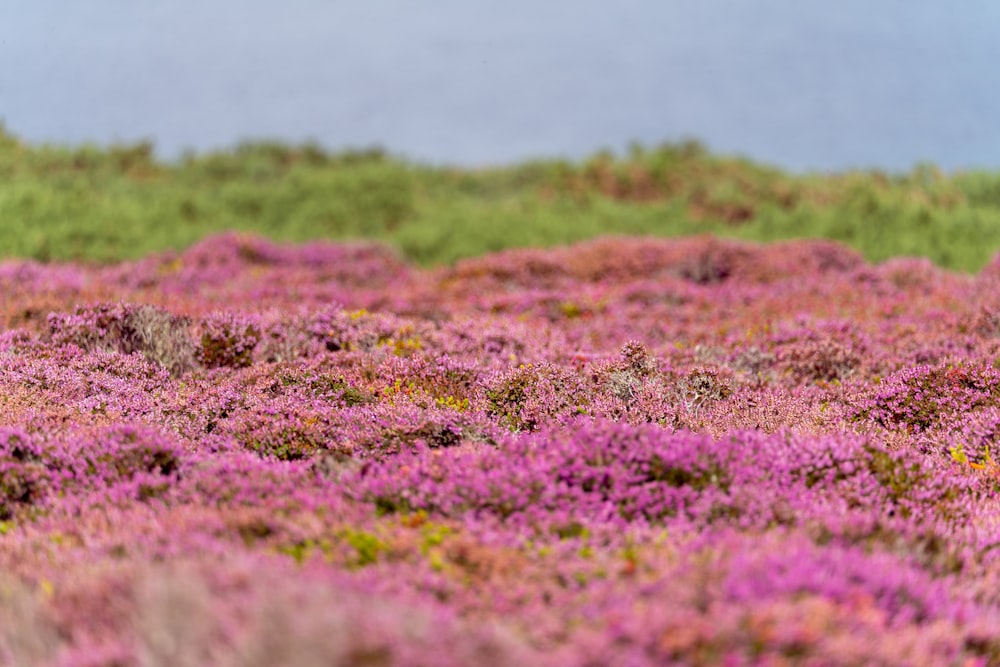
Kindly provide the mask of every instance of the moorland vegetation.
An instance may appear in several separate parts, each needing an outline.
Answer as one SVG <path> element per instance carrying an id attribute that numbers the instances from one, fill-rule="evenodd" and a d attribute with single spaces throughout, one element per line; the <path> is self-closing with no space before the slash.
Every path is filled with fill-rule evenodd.
<path id="1" fill-rule="evenodd" d="M 279 241 L 374 239 L 396 246 L 407 258 L 422 265 L 440 264 L 513 247 L 547 247 L 605 235 L 679 236 L 704 233 L 755 241 L 813 238 L 837 240 L 858 249 L 870 262 L 905 255 L 927 257 L 942 267 L 977 272 L 1000 248 L 1000 173 L 980 172 L 945 174 L 927 164 L 900 175 L 871 171 L 794 175 L 743 159 L 712 155 L 695 141 L 652 148 L 633 147 L 624 155 L 603 152 L 581 161 L 541 160 L 510 166 L 472 169 L 417 164 L 394 157 L 378 149 L 331 153 L 317 146 L 259 142 L 170 162 L 158 160 L 150 144 L 74 148 L 29 145 L 0 129 L 0 257 L 106 262 L 138 258 L 150 252 L 182 249 L 211 234 L 227 230 L 254 232 Z"/>
<path id="2" fill-rule="evenodd" d="M 0 224 L 9 257 L 0 264 L 0 665 L 64 667 L 552 665 L 990 665 L 1000 663 L 1000 254 L 989 260 L 993 176 L 914 174 L 793 177 L 682 145 L 571 164 L 545 163 L 478 172 L 415 166 L 375 153 L 328 155 L 316 149 L 257 145 L 164 166 L 145 145 L 104 150 L 32 148 L 6 136 L 1 151 Z M 724 236 L 808 233 L 848 233 L 862 251 L 825 238 L 757 244 Z M 552 244 L 609 230 L 646 233 L 487 253 L 495 245 Z M 315 235 L 316 228 L 341 242 L 276 243 Z M 924 257 L 880 259 L 883 254 L 924 251 L 946 269 Z"/>

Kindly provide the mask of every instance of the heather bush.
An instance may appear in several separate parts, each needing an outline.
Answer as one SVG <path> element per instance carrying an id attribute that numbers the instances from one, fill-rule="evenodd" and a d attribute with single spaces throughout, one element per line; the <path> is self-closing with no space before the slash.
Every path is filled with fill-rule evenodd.
<path id="1" fill-rule="evenodd" d="M 176 376 L 187 371 L 195 365 L 195 348 L 188 332 L 189 320 L 171 314 L 154 306 L 125 303 L 102 303 L 94 306 L 78 307 L 72 315 L 53 313 L 48 318 L 50 336 L 54 344 L 74 344 L 88 351 L 118 352 L 123 354 L 142 353 L 146 358 L 159 364 Z"/>
<path id="2" fill-rule="evenodd" d="M 674 429 L 680 422 L 682 413 L 686 411 L 680 383 L 670 369 L 660 369 L 658 361 L 646 346 L 636 341 L 629 341 L 621 349 L 616 357 L 610 359 L 578 360 L 574 364 L 582 367 L 591 384 L 592 400 L 586 413 L 635 425 L 654 422 Z"/>
<path id="3" fill-rule="evenodd" d="M 358 442 L 360 451 L 370 454 L 377 451 L 383 456 L 387 453 L 395 454 L 402 451 L 424 446 L 432 449 L 456 446 L 468 437 L 484 440 L 489 437 L 461 418 L 449 418 L 450 416 L 441 415 L 436 418 L 427 415 L 426 420 L 414 425 L 402 425 L 383 429 L 376 439 Z"/>
<path id="4" fill-rule="evenodd" d="M 261 322 L 261 338 L 257 350 L 262 360 L 269 363 L 292 362 L 301 359 L 320 356 L 324 347 L 309 331 L 309 316 L 305 313 L 294 315 L 278 312 L 270 312 Z"/>
<path id="5" fill-rule="evenodd" d="M 452 407 L 436 404 L 425 407 L 409 402 L 401 401 L 395 404 L 376 404 L 343 410 L 338 416 L 332 440 L 339 452 L 350 452 L 352 456 L 365 459 L 384 460 L 405 451 L 412 451 L 418 447 L 440 448 L 468 444 L 493 444 L 506 429 L 487 418 L 480 412 L 457 410 Z"/>
<path id="6" fill-rule="evenodd" d="M 623 347 L 620 354 L 626 366 L 625 370 L 639 377 L 646 377 L 656 372 L 657 368 L 656 361 L 644 345 L 637 341 L 629 341 Z"/>
<path id="7" fill-rule="evenodd" d="M 189 320 L 180 318 L 153 306 L 140 306 L 126 319 L 125 326 L 134 330 L 134 334 L 139 343 L 138 350 L 147 358 L 163 366 L 174 375 L 179 375 L 191 369 L 194 365 L 194 346 L 188 331 Z"/>
<path id="8" fill-rule="evenodd" d="M 309 458 L 319 451 L 336 448 L 338 444 L 328 411 L 317 406 L 277 397 L 266 402 L 235 413 L 229 416 L 226 424 L 220 428 L 218 432 L 230 435 L 243 446 L 261 455 L 287 461 Z"/>
<path id="9" fill-rule="evenodd" d="M 903 518 L 941 516 L 961 519 L 959 497 L 971 481 L 939 474 L 934 466 L 904 453 L 894 452 L 860 438 L 777 435 L 734 434 L 718 440 L 688 433 L 668 434 L 653 425 L 633 427 L 600 423 L 566 432 L 548 431 L 527 439 L 506 438 L 494 451 L 453 450 L 432 455 L 419 451 L 363 470 L 353 486 L 361 496 L 385 512 L 425 510 L 452 517 L 487 512 L 504 519 L 543 522 L 546 515 L 563 516 L 576 521 L 616 520 L 661 522 L 681 519 L 699 524 L 727 523 L 743 527 L 818 521 L 828 503 L 849 508 L 880 508 Z"/>
<path id="10" fill-rule="evenodd" d="M 319 341 L 328 352 L 357 349 L 369 352 L 377 346 L 392 342 L 400 325 L 392 318 L 377 314 L 372 314 L 363 309 L 351 312 L 335 306 L 325 308 L 314 313 L 309 324 L 309 332 Z"/>
<path id="11" fill-rule="evenodd" d="M 655 373 L 657 369 L 656 361 L 650 354 L 646 347 L 637 341 L 630 341 L 623 346 L 620 355 L 620 360 L 599 372 L 598 376 L 606 376 L 605 382 L 608 390 L 612 395 L 624 402 L 631 403 L 635 400 L 637 391 L 646 379 Z"/>
<path id="12" fill-rule="evenodd" d="M 891 556 L 852 547 L 818 546 L 800 538 L 775 532 L 763 537 L 730 535 L 659 565 L 663 570 L 634 596 L 617 596 L 610 592 L 590 604 L 618 621 L 606 635 L 588 627 L 575 638 L 579 645 L 575 664 L 718 664 L 944 664 L 990 660 L 997 649 L 968 618 L 984 612 L 962 596 L 948 593 L 944 584 Z"/>
<path id="13" fill-rule="evenodd" d="M 1000 337 L 1000 312 L 994 307 L 982 305 L 972 321 L 966 328 L 971 330 L 978 335 L 987 338 L 993 338 Z"/>
<path id="14" fill-rule="evenodd" d="M 315 493 L 315 489 L 310 489 L 309 482 L 315 476 L 308 467 L 296 461 L 291 462 L 281 461 L 273 457 L 262 458 L 259 454 L 247 451 L 231 440 L 215 436 L 214 451 L 207 452 L 207 456 L 195 460 L 178 480 L 170 494 L 185 503 L 187 513 L 191 506 L 205 505 L 235 510 L 245 508 L 263 508 L 272 513 L 285 510 L 286 506 L 300 506 L 304 501 L 302 490 L 307 489 Z M 328 495 L 321 495 L 307 505 L 323 504 L 329 508 L 336 505 Z M 218 526 L 218 521 L 212 521 L 207 528 L 214 531 Z M 193 535 L 197 538 L 200 534 L 196 529 Z"/>
<path id="15" fill-rule="evenodd" d="M 782 347 L 779 351 L 776 359 L 778 366 L 799 382 L 821 381 L 825 382 L 842 381 L 850 378 L 861 363 L 861 357 L 849 348 L 834 340 L 826 339 L 824 340 L 795 343 Z"/>
<path id="16" fill-rule="evenodd" d="M 439 350 L 451 360 L 466 360 L 481 368 L 487 367 L 502 371 L 521 364 L 542 362 L 566 351 L 570 344 L 560 332 L 546 323 L 539 322 L 530 327 L 512 318 L 502 318 L 486 313 L 472 318 L 464 317 L 443 323 L 426 333 L 425 337 L 430 348 Z"/>
<path id="17" fill-rule="evenodd" d="M 470 409 L 470 402 L 476 402 L 481 391 L 481 371 L 477 364 L 455 359 L 446 354 L 438 355 L 432 358 L 422 354 L 402 357 L 387 358 L 380 366 L 378 376 L 380 383 L 385 383 L 380 393 L 393 401 L 400 393 L 404 393 L 417 402 L 426 395 L 426 403 L 452 407 L 458 410 Z"/>
<path id="18" fill-rule="evenodd" d="M 260 327 L 256 318 L 225 312 L 213 314 L 202 320 L 201 327 L 200 347 L 198 351 L 198 360 L 207 368 L 242 368 L 250 366 L 253 362 L 253 353 L 261 337 Z"/>
<path id="19" fill-rule="evenodd" d="M 159 431 L 151 427 L 122 424 L 92 432 L 84 431 L 66 442 L 64 453 L 60 462 L 63 488 L 71 490 L 81 485 L 77 492 L 87 488 L 116 487 L 128 488 L 141 501 L 163 494 L 178 478 L 184 465 L 184 454 L 179 444 Z"/>
<path id="20" fill-rule="evenodd" d="M 233 415 L 238 414 L 250 405 L 250 399 L 240 387 L 228 382 L 215 382 L 213 377 L 203 378 L 188 376 L 187 381 L 163 394 L 160 412 L 161 422 L 183 437 L 195 443 L 210 435 L 217 434 Z"/>
<path id="21" fill-rule="evenodd" d="M 674 388 L 687 411 L 697 414 L 701 407 L 710 402 L 726 399 L 732 394 L 731 383 L 716 370 L 711 368 L 695 368 L 685 375 L 676 379 Z"/>
<path id="22" fill-rule="evenodd" d="M 683 278 L 699 285 L 711 285 L 725 281 L 738 271 L 741 263 L 747 260 L 744 248 L 735 245 L 714 241 L 705 245 L 684 261 L 677 269 L 679 275 Z"/>
<path id="23" fill-rule="evenodd" d="M 37 503 L 44 497 L 48 489 L 49 475 L 44 462 L 45 451 L 42 446 L 22 430 L 6 427 L 0 427 L 0 521 L 11 519 L 19 508 Z"/>
<path id="24" fill-rule="evenodd" d="M 536 431 L 545 420 L 553 418 L 565 418 L 586 413 L 589 400 L 583 379 L 576 372 L 550 364 L 527 364 L 519 367 L 499 377 L 488 387 L 486 394 L 488 405 L 487 412 L 512 431 Z"/>
<path id="25" fill-rule="evenodd" d="M 750 385 L 736 386 L 727 400 L 707 404 L 699 420 L 702 430 L 719 435 L 735 430 L 756 430 L 769 433 L 785 430 L 816 434 L 844 429 L 848 418 L 854 414 L 854 409 L 843 397 L 832 394 L 826 389 L 812 386 L 791 390 L 784 387 Z"/>
<path id="26" fill-rule="evenodd" d="M 1000 456 L 1000 408 L 993 406 L 984 408 L 947 416 L 936 428 L 932 429 L 916 444 L 929 453 L 936 453 L 984 467 L 995 454 Z"/>
<path id="27" fill-rule="evenodd" d="M 937 424 L 949 414 L 995 405 L 1000 397 L 1000 375 L 992 368 L 979 364 L 922 366 L 906 369 L 885 379 L 865 405 L 859 416 L 874 420 L 877 424 L 888 427 L 902 427 L 923 431 Z"/>
<path id="28" fill-rule="evenodd" d="M 342 373 L 320 367 L 299 367 L 291 366 L 277 371 L 277 377 L 271 381 L 263 391 L 270 397 L 294 394 L 313 399 L 321 399 L 332 404 L 347 407 L 352 407 L 374 403 L 377 399 L 374 393 L 348 378 Z M 274 376 L 269 374 L 268 379 Z"/>

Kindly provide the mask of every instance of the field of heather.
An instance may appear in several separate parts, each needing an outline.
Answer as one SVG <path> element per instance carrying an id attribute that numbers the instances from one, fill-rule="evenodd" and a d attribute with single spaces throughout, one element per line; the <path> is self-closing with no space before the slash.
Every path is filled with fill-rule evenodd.
<path id="1" fill-rule="evenodd" d="M 435 268 L 420 268 L 385 246 L 364 243 L 280 245 L 252 235 L 226 234 L 126 263 L 99 265 L 3 260 L 0 270 L 0 665 L 81 667 L 287 665 L 347 667 L 746 665 L 984 665 L 1000 663 L 1000 471 L 992 456 L 1000 430 L 1000 256 L 975 275 L 949 272 L 921 258 L 869 263 L 857 251 L 830 241 L 791 241 L 763 246 L 714 238 L 602 238 L 550 249 L 510 250 Z"/>

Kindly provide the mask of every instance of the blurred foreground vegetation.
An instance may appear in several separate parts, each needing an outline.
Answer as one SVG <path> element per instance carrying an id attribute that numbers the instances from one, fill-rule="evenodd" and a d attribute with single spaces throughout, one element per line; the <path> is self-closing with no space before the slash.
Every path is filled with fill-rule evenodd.
<path id="1" fill-rule="evenodd" d="M 804 237 L 824 237 L 846 242 L 876 261 L 899 255 L 923 255 L 948 268 L 975 272 L 1000 249 L 1000 172 L 972 172 L 947 175 L 926 164 L 900 175 L 877 172 L 795 175 L 745 160 L 712 155 L 693 142 L 647 149 L 635 147 L 626 155 L 598 154 L 584 161 L 542 160 L 502 167 L 479 169 L 439 167 L 408 163 L 377 150 L 330 153 L 312 145 L 244 144 L 232 150 L 185 157 L 173 164 L 158 161 L 150 144 L 71 148 L 27 145 L 0 127 L 0 258 L 16 256 L 47 260 L 111 261 L 189 245 L 206 235 L 229 229 L 252 231 L 280 240 L 376 238 L 396 245 L 405 255 L 422 264 L 441 263 L 514 246 L 549 246 L 605 234 L 683 235 L 705 233 L 762 241 Z"/>

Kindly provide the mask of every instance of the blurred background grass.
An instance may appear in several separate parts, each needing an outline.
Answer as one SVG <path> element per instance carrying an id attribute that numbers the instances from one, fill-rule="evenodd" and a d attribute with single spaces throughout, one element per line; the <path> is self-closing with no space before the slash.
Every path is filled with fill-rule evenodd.
<path id="1" fill-rule="evenodd" d="M 309 144 L 245 143 L 231 150 L 189 156 L 172 163 L 157 161 L 150 143 L 76 148 L 28 145 L 0 127 L 0 257 L 27 257 L 45 261 L 111 262 L 169 248 L 180 249 L 221 230 L 251 231 L 280 241 L 374 239 L 390 243 L 415 262 L 429 266 L 511 247 L 556 245 L 607 234 L 674 236 L 704 233 L 760 241 L 817 236 L 846 242 L 874 262 L 898 255 L 922 255 L 947 268 L 976 272 L 1000 249 L 1000 172 L 943 173 L 929 164 L 898 175 L 874 171 L 795 175 L 743 159 L 713 155 L 696 142 L 630 149 L 623 154 L 599 153 L 583 161 L 541 160 L 494 168 L 472 169 L 414 164 L 374 150 L 331 153 Z"/>

